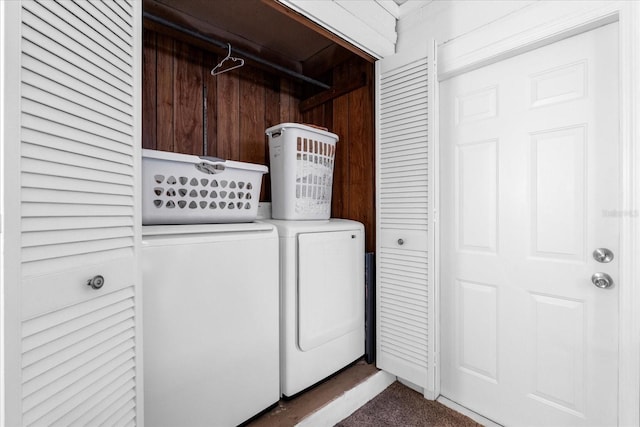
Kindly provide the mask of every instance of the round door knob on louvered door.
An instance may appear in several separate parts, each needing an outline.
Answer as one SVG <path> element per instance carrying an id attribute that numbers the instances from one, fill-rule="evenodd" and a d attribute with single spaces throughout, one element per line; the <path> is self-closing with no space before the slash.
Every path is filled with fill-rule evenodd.
<path id="1" fill-rule="evenodd" d="M 97 290 L 103 287 L 105 281 L 103 276 L 99 275 L 97 275 L 91 279 L 87 281 L 87 286 L 89 286 L 93 289 Z"/>

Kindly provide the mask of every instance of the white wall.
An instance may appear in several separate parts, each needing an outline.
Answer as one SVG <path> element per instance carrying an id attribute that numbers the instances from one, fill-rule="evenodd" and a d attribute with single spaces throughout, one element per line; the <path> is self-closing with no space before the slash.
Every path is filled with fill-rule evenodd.
<path id="1" fill-rule="evenodd" d="M 282 4 L 298 12 L 371 55 L 377 58 L 381 58 L 395 53 L 396 33 L 396 19 L 399 14 L 399 7 L 391 0 L 373 0 L 365 1 L 343 0 L 277 0 Z"/>
<path id="2" fill-rule="evenodd" d="M 439 45 L 446 43 L 462 35 L 470 33 L 491 23 L 515 11 L 524 9 L 537 1 L 533 1 L 475 0 L 477 1 L 459 0 L 443 1 L 439 0 L 428 3 L 419 8 L 411 7 L 412 0 L 409 1 L 400 7 L 400 16 L 397 27 L 398 36 L 397 51 L 399 52 L 420 40 L 426 40 L 433 37 Z"/>
<path id="3" fill-rule="evenodd" d="M 440 79 L 511 56 L 583 31 L 617 20 L 620 12 L 625 16 L 629 15 L 627 2 L 595 0 L 519 0 L 515 1 L 475 0 L 452 0 L 448 1 L 434 1 L 405 13 L 404 5 L 400 7 L 398 30 L 397 52 L 402 52 L 417 43 L 423 43 L 432 38 L 438 43 L 438 70 Z"/>

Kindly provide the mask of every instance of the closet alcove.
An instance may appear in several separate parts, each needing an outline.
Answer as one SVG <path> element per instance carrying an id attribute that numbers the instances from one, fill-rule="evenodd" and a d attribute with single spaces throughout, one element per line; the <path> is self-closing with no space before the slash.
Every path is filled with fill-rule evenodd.
<path id="1" fill-rule="evenodd" d="M 332 217 L 353 219 L 365 225 L 367 253 L 375 249 L 374 106 L 374 58 L 274 0 L 145 0 L 143 4 L 143 148 L 219 157 L 226 159 L 269 165 L 268 142 L 263 130 L 282 122 L 298 122 L 322 126 L 339 135 L 334 176 Z M 245 59 L 242 67 L 214 76 L 210 72 L 228 53 L 227 43 L 232 44 L 232 56 Z M 267 174 L 263 181 L 261 201 L 271 201 L 269 178 Z"/>

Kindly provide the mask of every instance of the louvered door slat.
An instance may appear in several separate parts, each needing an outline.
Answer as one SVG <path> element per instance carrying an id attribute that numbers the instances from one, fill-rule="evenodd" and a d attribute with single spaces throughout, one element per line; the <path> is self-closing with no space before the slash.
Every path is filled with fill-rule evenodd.
<path id="1" fill-rule="evenodd" d="M 64 111 L 46 104 L 47 100 L 54 105 L 55 103 L 44 98 L 35 102 L 33 99 L 25 97 L 22 102 L 23 113 L 30 115 L 34 118 L 37 118 L 32 129 L 44 132 L 48 130 L 51 123 L 55 123 L 75 129 L 80 129 L 94 135 L 99 135 L 111 141 L 113 145 L 117 144 L 128 145 L 128 142 L 132 136 L 130 130 L 121 131 L 104 125 L 98 121 L 92 120 L 96 117 L 84 117 L 73 113 L 83 114 L 82 110 L 73 112 Z M 114 147 L 107 147 L 117 152 L 118 150 Z M 61 104 L 69 104 L 61 100 Z"/>
<path id="2" fill-rule="evenodd" d="M 125 425 L 130 419 L 132 415 L 133 404 L 131 400 L 123 401 L 121 405 L 118 407 L 119 402 L 116 402 L 113 406 L 113 410 L 103 412 L 106 414 L 111 414 L 107 417 L 103 417 L 95 420 L 97 425 L 115 426 L 119 427 Z"/>
<path id="3" fill-rule="evenodd" d="M 114 13 L 120 17 L 121 21 L 124 26 L 130 26 L 129 21 L 130 23 L 130 8 L 125 8 L 117 2 L 110 3 L 106 3 L 107 7 L 109 7 Z"/>
<path id="4" fill-rule="evenodd" d="M 87 396 L 101 392 L 100 384 L 110 384 L 113 378 L 123 376 L 129 381 L 134 378 L 133 363 L 135 356 L 133 295 L 133 289 L 127 288 L 74 306 L 66 307 L 23 322 L 23 382 L 23 407 L 25 425 L 32 423 L 50 425 L 73 409 L 87 404 Z"/>
<path id="5" fill-rule="evenodd" d="M 46 79 L 25 71 L 25 78 L 23 81 L 22 94 L 23 98 L 33 101 L 53 109 L 63 110 L 67 114 L 87 120 L 126 135 L 131 135 L 131 124 L 126 121 L 126 118 L 110 109 L 105 108 L 105 106 L 76 92 L 52 83 Z M 120 117 L 114 119 L 112 116 L 118 116 Z"/>
<path id="6" fill-rule="evenodd" d="M 396 131 L 401 130 L 405 131 L 409 130 L 416 131 L 420 131 L 426 132 L 427 128 L 427 121 L 425 118 L 418 115 L 414 116 L 405 113 L 401 115 L 401 118 L 394 120 L 385 126 L 385 131 L 382 132 L 382 135 L 394 134 Z"/>
<path id="7" fill-rule="evenodd" d="M 21 316 L 21 389 L 16 391 L 22 398 L 20 426 L 136 425 L 136 390 L 139 386 L 137 259 L 139 224 L 137 193 L 139 154 L 139 102 L 137 98 L 140 70 L 140 4 L 118 0 L 90 1 L 22 0 L 20 4 L 20 81 L 15 83 L 20 95 L 20 136 L 19 140 L 20 212 Z M 97 289 L 87 286 L 88 279 L 98 275 L 104 277 L 104 287 Z"/>
<path id="8" fill-rule="evenodd" d="M 109 170 L 110 168 L 99 169 L 90 167 L 93 159 L 87 159 L 86 163 L 66 164 L 56 162 L 55 159 L 36 159 L 25 156 L 22 162 L 24 172 L 38 173 L 43 175 L 83 179 L 86 181 L 94 181 L 100 183 L 107 183 L 127 186 L 131 189 L 131 174 L 127 175 L 119 172 L 115 173 Z M 130 173 L 132 173 L 132 168 L 130 167 Z M 71 155 L 70 158 L 75 156 Z"/>
<path id="9" fill-rule="evenodd" d="M 109 229 L 94 228 L 94 229 L 87 228 L 75 230 L 72 233 L 67 230 L 57 230 L 39 233 L 27 233 L 23 234 L 23 248 L 30 247 L 34 247 L 44 245 L 56 245 L 66 243 L 73 243 L 112 238 L 117 237 L 125 238 L 129 236 L 131 230 L 127 227 L 113 227 Z"/>
<path id="10" fill-rule="evenodd" d="M 91 52 L 86 49 L 76 46 L 83 53 L 79 55 L 77 51 L 68 48 L 66 43 L 73 44 L 70 39 L 52 27 L 48 26 L 45 21 L 30 13 L 26 13 L 23 29 L 23 37 L 30 43 L 25 47 L 37 46 L 51 54 L 49 65 L 59 68 L 64 68 L 63 62 L 68 62 L 78 69 L 82 69 L 88 74 L 108 85 L 112 89 L 118 91 L 120 97 L 126 99 L 132 88 L 124 82 L 122 76 L 117 75 L 120 71 L 101 58 L 91 56 Z M 24 52 L 37 59 L 38 49 L 31 50 L 30 48 Z M 51 31 L 50 38 L 42 31 Z M 92 61 L 84 60 L 88 56 Z"/>
<path id="11" fill-rule="evenodd" d="M 89 334 L 97 331 L 85 331 L 87 325 L 95 324 L 99 327 L 106 329 L 105 320 L 120 313 L 127 311 L 133 307 L 133 301 L 130 287 L 112 294 L 108 294 L 101 298 L 83 303 L 78 307 L 73 307 L 74 317 L 69 317 L 69 308 L 56 313 L 49 313 L 45 316 L 30 320 L 27 326 L 23 326 L 23 350 L 29 350 L 50 342 L 66 336 L 75 331 L 84 331 Z M 39 330 L 35 329 L 34 325 L 47 325 Z M 97 301 L 104 302 L 104 306 L 96 305 Z M 88 311 L 87 307 L 92 307 Z"/>
<path id="12" fill-rule="evenodd" d="M 92 73 L 96 67 L 90 67 L 86 70 L 82 68 L 82 64 L 78 58 L 66 57 L 63 61 L 59 55 L 64 55 L 64 50 L 55 46 L 55 52 L 49 51 L 44 47 L 24 38 L 23 43 L 22 57 L 25 62 L 25 69 L 47 76 L 54 79 L 62 84 L 69 85 L 79 90 L 89 89 L 89 93 L 94 92 L 100 93 L 97 98 L 109 97 L 111 99 L 104 104 L 124 110 L 131 107 L 132 99 L 130 94 L 116 86 L 105 84 L 104 75 L 101 71 L 96 75 Z M 38 33 L 28 28 L 27 33 L 36 38 Z M 56 79 L 56 74 L 64 76 L 60 79 Z M 74 79 L 78 83 L 73 83 Z M 124 105 L 129 107 L 122 107 Z"/>
<path id="13" fill-rule="evenodd" d="M 399 147 L 405 146 L 409 147 L 410 146 L 414 149 L 418 150 L 422 148 L 427 148 L 421 143 L 420 134 L 414 134 L 411 129 L 402 129 L 396 134 L 388 134 L 385 136 L 386 142 L 385 146 L 380 148 L 381 151 L 392 149 Z"/>
<path id="14" fill-rule="evenodd" d="M 97 417 L 104 418 L 118 409 L 114 407 L 114 402 L 116 402 L 124 396 L 128 398 L 131 404 L 135 406 L 135 383 L 132 379 L 131 374 L 131 369 L 127 370 L 125 366 L 113 371 L 110 379 L 101 381 L 100 387 L 88 390 L 88 395 L 82 399 L 78 405 L 57 420 L 56 425 L 62 426 L 71 425 L 85 426 L 100 425 L 94 421 Z M 73 418 L 77 419 L 70 423 L 65 420 Z M 90 420 L 85 423 L 84 419 Z"/>
<path id="15" fill-rule="evenodd" d="M 130 62 L 131 58 L 127 58 L 125 54 L 121 56 L 106 48 L 109 44 L 96 33 L 92 27 L 81 21 L 72 13 L 71 13 L 62 6 L 65 2 L 59 3 L 51 1 L 39 1 L 25 4 L 25 8 L 35 15 L 52 26 L 59 30 L 59 34 L 63 35 L 63 44 L 66 40 L 71 42 L 70 46 L 82 56 L 87 57 L 86 51 L 91 52 L 91 56 L 98 58 L 108 63 L 111 69 L 117 69 L 123 72 L 127 73 L 131 72 Z"/>
<path id="16" fill-rule="evenodd" d="M 104 65 L 103 69 L 114 76 L 124 73 L 131 75 L 131 55 L 115 55 L 105 47 L 110 45 L 107 39 L 102 38 L 93 28 L 94 20 L 82 21 L 62 6 L 65 2 L 41 1 L 30 1 L 24 3 L 23 8 L 24 12 L 23 19 L 26 24 L 46 35 L 53 41 L 71 49 L 88 62 L 100 66 Z M 118 77 L 126 84 L 126 78 Z M 124 48 L 125 52 L 131 50 Z M 108 9 L 102 6 L 103 10 Z"/>
<path id="17" fill-rule="evenodd" d="M 57 203 L 68 204 L 83 203 L 95 205 L 104 205 L 131 206 L 133 197 L 128 196 L 90 192 L 72 191 L 59 189 L 37 188 L 33 188 L 25 187 L 23 193 L 23 202 L 34 202 Z"/>
<path id="18" fill-rule="evenodd" d="M 123 19 L 114 12 L 115 7 L 117 2 L 104 2 L 101 0 L 76 1 L 76 3 L 82 7 L 99 20 L 104 20 L 114 25 L 112 28 L 114 35 L 125 40 L 129 39 L 132 34 L 132 30 L 129 17 Z"/>
<path id="19" fill-rule="evenodd" d="M 48 122 L 44 129 L 38 129 L 43 124 L 40 117 L 23 114 L 22 121 L 23 141 L 72 153 L 84 155 L 88 157 L 102 159 L 124 164 L 131 164 L 133 151 L 131 146 L 109 139 L 104 136 L 91 133 L 84 129 L 76 129 L 60 123 Z"/>
<path id="20" fill-rule="evenodd" d="M 55 218 L 47 217 L 45 218 L 27 218 L 23 219 L 23 232 L 26 233 L 33 231 L 74 230 L 80 229 L 77 221 L 73 218 Z M 133 226 L 131 217 L 103 217 L 98 216 L 90 218 L 84 218 L 83 225 L 85 229 L 108 227 L 129 227 Z"/>
<path id="21" fill-rule="evenodd" d="M 45 370 L 38 374 L 40 366 L 31 366 L 25 369 L 25 379 L 23 391 L 23 398 L 29 397 L 46 386 L 50 386 L 54 384 L 64 387 L 65 383 L 73 382 L 71 374 L 78 374 L 83 371 L 81 368 L 90 364 L 80 364 L 77 358 L 88 358 L 93 361 L 102 358 L 110 357 L 114 354 L 129 349 L 135 349 L 135 344 L 132 331 L 129 330 L 124 333 L 115 336 L 96 345 L 85 352 Z M 56 382 L 65 377 L 67 381 Z"/>
<path id="22" fill-rule="evenodd" d="M 52 396 L 57 395 L 62 399 L 66 393 L 95 373 L 104 368 L 113 365 L 120 357 L 123 361 L 133 358 L 134 354 L 133 342 L 126 344 L 103 353 L 92 359 L 90 363 L 80 365 L 71 370 L 66 374 L 47 384 L 39 388 L 34 392 L 28 395 L 23 398 L 23 407 L 26 412 L 37 406 L 41 405 Z"/>
<path id="23" fill-rule="evenodd" d="M 57 73 L 48 71 L 54 76 L 44 76 L 25 68 L 23 74 L 23 82 L 25 86 L 23 90 L 23 96 L 26 98 L 37 99 L 41 102 L 45 101 L 42 96 L 38 97 L 38 92 L 37 88 L 44 88 L 52 95 L 48 98 L 56 100 L 56 102 L 54 106 L 60 108 L 59 102 L 55 99 L 64 100 L 71 104 L 77 105 L 76 109 L 80 111 L 86 110 L 91 112 L 97 120 L 104 121 L 104 124 L 110 124 L 111 127 L 126 131 L 131 131 L 131 117 L 119 109 L 105 103 L 101 100 L 93 98 L 86 93 L 80 92 L 78 87 L 73 87 L 74 81 L 67 82 L 55 80 Z M 94 95 L 101 96 L 99 92 Z"/>
<path id="24" fill-rule="evenodd" d="M 24 412 L 24 418 L 25 424 L 29 426 L 34 425 L 60 425 L 57 421 L 70 411 L 75 410 L 83 406 L 91 406 L 92 400 L 97 393 L 112 383 L 114 377 L 121 381 L 127 378 L 133 378 L 135 373 L 134 369 L 135 363 L 132 357 L 123 362 L 119 360 L 113 360 L 108 366 L 104 366 L 102 370 L 74 385 L 72 391 L 78 390 L 78 392 L 73 394 L 69 393 L 60 393 L 52 395 L 50 399 L 32 410 Z"/>
<path id="25" fill-rule="evenodd" d="M 114 390 L 110 390 L 110 393 L 105 393 L 104 397 L 102 396 L 96 396 L 96 400 L 91 412 L 100 414 L 107 413 L 115 413 L 114 407 L 117 408 L 128 402 L 132 407 L 135 396 L 135 390 L 125 387 L 120 388 L 120 395 L 113 392 L 118 389 L 114 386 Z M 72 411 L 66 416 L 60 419 L 60 423 L 71 427 L 73 426 L 82 427 L 91 425 L 92 418 L 86 414 L 78 414 L 77 411 Z M 129 386 L 133 385 L 130 381 Z"/>
<path id="26" fill-rule="evenodd" d="M 90 15 L 73 1 L 55 2 L 56 10 L 50 2 L 42 4 L 57 15 L 64 15 L 67 22 L 75 28 L 85 32 L 93 44 L 97 44 L 100 48 L 108 52 L 111 58 L 118 58 L 113 62 L 120 65 L 118 67 L 126 71 L 130 68 L 132 57 L 131 46 L 123 40 L 119 38 L 112 37 L 113 33 L 101 21 Z M 130 19 L 129 15 L 126 19 Z"/>
<path id="27" fill-rule="evenodd" d="M 77 191 L 83 193 L 90 193 L 108 195 L 133 196 L 131 187 L 125 185 L 83 180 L 83 179 L 55 176 L 31 173 L 23 173 L 21 176 L 23 188 L 28 188 L 53 190 L 62 191 Z"/>
<path id="28" fill-rule="evenodd" d="M 22 155 L 25 160 L 23 172 L 29 172 L 48 176 L 52 176 L 82 178 L 76 174 L 84 174 L 95 173 L 86 181 L 109 184 L 116 184 L 130 189 L 130 183 L 131 165 L 114 162 L 108 160 L 86 156 L 76 153 L 64 152 L 46 146 L 24 143 Z M 37 162 L 49 162 L 56 165 L 56 170 L 52 171 L 39 169 L 43 164 Z M 32 166 L 29 162 L 35 163 Z"/>
<path id="29" fill-rule="evenodd" d="M 407 292 L 412 293 L 418 293 L 426 297 L 428 294 L 422 281 L 425 271 L 411 271 L 403 270 L 399 267 L 396 269 L 389 268 L 380 276 L 385 278 L 387 284 L 392 287 L 397 284 L 399 292 L 403 289 Z"/>
<path id="30" fill-rule="evenodd" d="M 378 120 L 377 125 L 377 245 L 377 316 L 378 366 L 424 388 L 425 396 L 434 397 L 435 348 L 433 334 L 435 315 L 433 311 L 432 251 L 431 246 L 432 237 L 431 212 L 433 208 L 433 199 L 429 189 L 432 170 L 429 105 L 431 94 L 429 72 L 430 59 L 426 51 L 413 55 L 397 55 L 381 60 L 377 65 L 377 81 L 376 88 Z"/>
<path id="31" fill-rule="evenodd" d="M 57 204 L 37 203 L 25 202 L 22 206 L 22 213 L 23 217 L 75 217 L 79 222 L 88 216 L 130 216 L 134 214 L 132 206 L 119 206 L 79 204 Z"/>
<path id="32" fill-rule="evenodd" d="M 132 326 L 132 309 L 103 320 L 101 324 L 83 325 L 83 328 L 75 331 L 54 341 L 51 341 L 36 347 L 32 350 L 25 350 L 23 361 L 25 372 L 25 379 L 29 378 L 28 372 L 33 372 L 35 375 L 87 351 L 95 345 L 102 341 L 110 339 L 129 330 Z M 26 348 L 30 343 L 25 343 Z"/>
<path id="33" fill-rule="evenodd" d="M 403 152 L 391 152 L 386 161 L 380 161 L 380 167 L 388 173 L 392 173 L 403 167 L 412 170 L 424 170 L 424 166 L 428 166 L 428 162 L 422 159 L 407 159 Z"/>
<path id="34" fill-rule="evenodd" d="M 426 321 L 426 317 L 421 316 L 401 305 L 396 304 L 392 301 L 388 301 L 381 304 L 380 309 L 381 318 L 391 318 L 408 323 L 420 331 L 426 336 L 427 329 L 424 324 Z M 384 333 L 384 328 L 380 330 Z"/>

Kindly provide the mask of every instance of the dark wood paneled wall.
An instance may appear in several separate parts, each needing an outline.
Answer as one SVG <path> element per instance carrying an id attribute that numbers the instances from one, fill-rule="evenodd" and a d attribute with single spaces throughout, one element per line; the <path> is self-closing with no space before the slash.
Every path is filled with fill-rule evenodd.
<path id="1" fill-rule="evenodd" d="M 144 35 L 143 80 L 143 148 L 192 154 L 213 156 L 233 160 L 269 165 L 268 142 L 264 132 L 268 127 L 285 122 L 308 123 L 326 127 L 339 136 L 334 174 L 332 216 L 357 220 L 366 225 L 366 251 L 375 251 L 374 171 L 373 64 L 356 57 L 339 65 L 331 72 L 334 86 L 367 75 L 367 85 L 303 113 L 299 112 L 299 103 L 308 90 L 298 82 L 246 65 L 239 69 L 215 76 L 210 76 L 210 71 L 220 60 L 213 54 L 162 34 L 145 30 Z M 270 201 L 270 184 L 267 174 L 263 182 L 261 201 Z"/>

